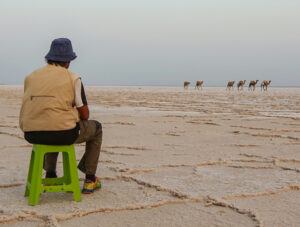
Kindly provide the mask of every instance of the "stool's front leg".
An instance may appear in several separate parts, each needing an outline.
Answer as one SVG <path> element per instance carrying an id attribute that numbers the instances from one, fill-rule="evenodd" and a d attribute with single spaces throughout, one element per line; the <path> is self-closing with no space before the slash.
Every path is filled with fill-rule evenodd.
<path id="1" fill-rule="evenodd" d="M 34 155 L 33 167 L 31 181 L 29 196 L 29 202 L 28 200 L 29 205 L 37 205 L 39 201 L 39 196 L 42 191 L 42 184 L 41 186 L 42 180 L 42 172 L 44 157 L 44 153 L 42 152 L 38 152 L 34 151 L 35 154 Z"/>

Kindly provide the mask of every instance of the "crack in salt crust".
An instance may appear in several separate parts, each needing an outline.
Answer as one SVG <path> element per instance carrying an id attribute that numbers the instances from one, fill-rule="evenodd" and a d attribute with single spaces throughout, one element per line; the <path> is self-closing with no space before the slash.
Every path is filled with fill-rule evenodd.
<path id="1" fill-rule="evenodd" d="M 148 148 L 144 147 L 130 146 L 105 146 L 102 148 L 105 148 L 118 149 L 122 148 L 134 150 L 149 150 Z"/>
<path id="2" fill-rule="evenodd" d="M 100 151 L 106 154 L 113 155 L 129 156 L 138 156 L 136 154 L 126 153 L 121 153 L 104 150 L 102 150 Z"/>
<path id="3" fill-rule="evenodd" d="M 189 197 L 189 196 L 181 192 L 165 188 L 162 187 L 145 181 L 139 180 L 133 177 L 129 176 L 123 176 L 122 179 L 126 181 L 133 181 L 140 185 L 147 186 L 145 187 L 153 188 L 158 191 L 161 191 L 170 193 L 170 195 L 179 199 L 185 199 Z"/>
<path id="4" fill-rule="evenodd" d="M 19 128 L 17 126 L 13 125 L 14 126 L 8 125 L 0 125 L 0 127 L 9 128 Z"/>
<path id="5" fill-rule="evenodd" d="M 236 162 L 244 162 L 259 163 L 273 163 L 273 161 L 269 160 L 267 161 L 266 159 L 265 161 L 261 160 L 253 160 L 255 159 L 250 160 L 236 159 L 235 160 L 231 160 L 231 161 Z"/>
<path id="6" fill-rule="evenodd" d="M 135 124 L 131 122 L 104 122 L 101 124 L 113 124 L 124 125 L 128 125 L 135 126 Z"/>
<path id="7" fill-rule="evenodd" d="M 249 217 L 255 222 L 257 227 L 264 227 L 264 224 L 262 220 L 260 220 L 259 215 L 253 211 L 244 209 L 241 209 L 231 204 L 226 203 L 222 201 L 219 201 L 215 198 L 211 198 L 213 197 L 208 196 L 206 200 L 207 203 L 217 206 L 229 208 L 238 213 L 241 214 L 247 215 Z"/>
<path id="8" fill-rule="evenodd" d="M 0 217 L 0 224 L 11 222 L 17 221 L 21 221 L 27 219 L 25 218 L 31 217 L 37 214 L 37 212 L 33 211 L 25 211 L 21 212 L 21 213 L 17 215 L 7 216 Z"/>
<path id="9" fill-rule="evenodd" d="M 240 147 L 261 147 L 261 145 L 253 144 L 231 144 L 231 146 Z"/>
<path id="10" fill-rule="evenodd" d="M 192 167 L 205 166 L 220 165 L 228 163 L 225 161 L 219 161 L 217 162 L 207 162 L 192 164 L 174 164 L 162 165 L 165 167 Z"/>
<path id="11" fill-rule="evenodd" d="M 236 168 L 241 168 L 256 169 L 275 169 L 275 167 L 263 166 L 248 166 L 234 165 L 227 165 L 227 167 Z"/>
<path id="12" fill-rule="evenodd" d="M 24 185 L 20 183 L 16 183 L 14 184 L 0 184 L 0 188 L 4 188 L 17 187 Z"/>
<path id="13" fill-rule="evenodd" d="M 0 131 L 0 134 L 11 136 L 16 138 L 24 140 L 24 138 L 23 137 L 18 135 L 19 134 L 16 134 L 5 132 Z"/>
<path id="14" fill-rule="evenodd" d="M 263 134 L 261 133 L 255 134 L 247 132 L 235 131 L 231 132 L 234 134 L 241 134 L 250 135 L 256 137 L 263 137 L 278 138 L 287 139 L 294 140 L 298 140 L 296 141 L 300 140 L 298 137 L 286 136 L 275 134 Z"/>
<path id="15" fill-rule="evenodd" d="M 231 195 L 220 197 L 225 200 L 230 200 L 238 198 L 243 198 L 254 197 L 265 196 L 277 194 L 283 193 L 285 192 L 296 191 L 300 190 L 300 186 L 298 185 L 290 185 L 290 186 L 279 189 L 273 190 L 268 190 L 264 192 L 256 193 L 249 193 L 241 194 Z"/>
<path id="16" fill-rule="evenodd" d="M 262 128 L 253 127 L 239 126 L 232 126 L 230 127 L 241 128 L 255 130 L 267 131 L 274 132 L 300 132 L 300 130 L 292 130 L 282 129 L 278 129 Z"/>

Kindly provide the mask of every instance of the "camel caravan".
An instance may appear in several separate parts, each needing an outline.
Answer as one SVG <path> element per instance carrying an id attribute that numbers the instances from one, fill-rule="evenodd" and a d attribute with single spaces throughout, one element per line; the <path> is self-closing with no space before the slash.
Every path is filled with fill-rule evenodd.
<path id="1" fill-rule="evenodd" d="M 249 84 L 248 90 L 250 90 L 254 91 L 255 89 L 255 87 L 259 80 L 255 80 L 257 81 L 250 81 Z M 244 86 L 246 82 L 246 80 L 242 80 L 237 83 L 237 87 L 238 91 L 243 90 Z M 227 87 L 226 90 L 232 90 L 234 89 L 234 85 L 235 81 L 230 81 L 227 83 Z"/>
<path id="2" fill-rule="evenodd" d="M 253 80 L 249 82 L 248 89 L 250 91 L 255 91 L 256 86 L 259 80 Z M 264 80 L 261 84 L 261 90 L 267 91 L 267 87 L 270 85 L 271 81 L 272 80 L 268 81 Z M 246 80 L 242 80 L 237 83 L 237 87 L 238 91 L 243 90 L 245 83 L 246 85 Z M 227 86 L 226 90 L 230 90 L 232 89 L 233 91 L 233 86 L 235 82 L 236 81 L 229 81 L 227 85 Z"/>
<path id="3" fill-rule="evenodd" d="M 256 86 L 259 81 L 259 80 L 253 80 L 249 82 L 248 89 L 250 91 L 255 91 Z M 261 82 L 261 91 L 267 91 L 267 89 L 271 82 L 271 80 L 267 81 L 268 80 L 265 80 Z M 242 80 L 237 83 L 237 90 L 239 91 L 243 90 L 244 87 L 246 83 L 246 80 Z M 234 90 L 234 87 L 235 81 L 228 81 L 227 85 L 226 90 Z M 203 87 L 202 86 L 204 82 L 205 81 L 196 81 L 195 88 L 199 90 L 201 87 L 201 91 Z M 188 89 L 189 85 L 192 84 L 188 81 L 185 81 L 184 84 L 184 89 Z"/>

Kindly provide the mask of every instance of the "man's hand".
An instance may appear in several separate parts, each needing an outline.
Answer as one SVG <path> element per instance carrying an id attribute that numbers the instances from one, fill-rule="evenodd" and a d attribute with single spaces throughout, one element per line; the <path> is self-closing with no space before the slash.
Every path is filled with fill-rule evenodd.
<path id="1" fill-rule="evenodd" d="M 87 105 L 84 105 L 84 106 L 77 108 L 77 109 L 79 113 L 80 119 L 83 120 L 88 120 L 89 118 L 89 109 Z"/>

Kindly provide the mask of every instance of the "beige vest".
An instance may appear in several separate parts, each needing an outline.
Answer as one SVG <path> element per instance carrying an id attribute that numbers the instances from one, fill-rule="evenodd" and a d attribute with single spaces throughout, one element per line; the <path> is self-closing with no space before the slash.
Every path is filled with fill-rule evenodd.
<path id="1" fill-rule="evenodd" d="M 48 65 L 35 71 L 25 78 L 24 85 L 24 95 L 20 112 L 19 123 L 20 127 L 24 132 L 33 131 L 55 131 L 66 130 L 74 128 L 79 120 L 79 115 L 77 110 L 74 106 L 75 94 L 74 88 L 75 82 L 79 77 L 70 71 L 60 66 Z"/>

